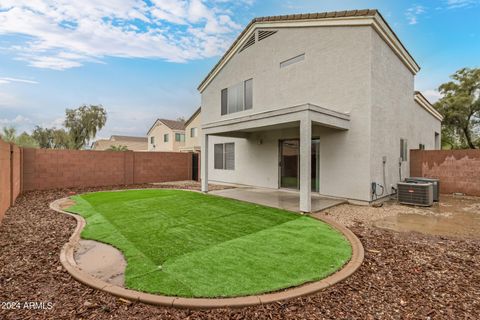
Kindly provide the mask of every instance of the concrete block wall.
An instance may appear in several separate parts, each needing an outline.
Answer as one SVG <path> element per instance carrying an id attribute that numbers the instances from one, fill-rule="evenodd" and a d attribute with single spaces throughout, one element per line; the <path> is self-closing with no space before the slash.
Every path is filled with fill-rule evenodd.
<path id="1" fill-rule="evenodd" d="M 133 179 L 136 184 L 156 182 L 179 181 L 192 179 L 192 153 L 172 152 L 136 152 L 134 153 Z"/>
<path id="2" fill-rule="evenodd" d="M 73 187 L 86 187 L 135 184 L 157 182 L 190 180 L 192 175 L 191 169 L 192 153 L 168 152 L 124 152 L 69 150 L 23 149 L 23 191 L 40 190 Z"/>
<path id="3" fill-rule="evenodd" d="M 448 194 L 457 192 L 475 196 L 480 196 L 480 150 L 474 149 L 466 150 L 410 150 L 410 174 L 413 178 L 417 176 L 421 177 L 436 178 L 440 179 L 440 192 Z"/>

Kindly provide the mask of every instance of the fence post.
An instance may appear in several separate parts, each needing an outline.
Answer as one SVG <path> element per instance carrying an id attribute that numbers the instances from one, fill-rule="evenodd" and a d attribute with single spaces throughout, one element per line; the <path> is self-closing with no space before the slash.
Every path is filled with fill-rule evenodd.
<path id="1" fill-rule="evenodd" d="M 124 183 L 125 185 L 129 185 L 134 183 L 134 152 L 132 151 L 125 151 L 124 154 Z"/>
<path id="2" fill-rule="evenodd" d="M 13 158 L 14 148 L 12 143 L 10 143 L 9 146 L 9 167 L 10 181 L 9 185 L 10 193 L 10 205 L 8 206 L 12 206 L 14 202 L 14 188 L 13 173 L 14 167 Z"/>
<path id="3" fill-rule="evenodd" d="M 19 157 L 20 175 L 19 177 L 20 181 L 20 194 L 22 194 L 24 190 L 23 174 L 24 166 L 23 161 L 23 157 L 24 149 L 21 147 L 19 151 Z"/>

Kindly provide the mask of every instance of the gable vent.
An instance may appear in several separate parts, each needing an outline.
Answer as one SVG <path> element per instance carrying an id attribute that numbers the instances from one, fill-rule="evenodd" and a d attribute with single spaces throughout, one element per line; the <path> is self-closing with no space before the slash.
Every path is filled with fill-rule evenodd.
<path id="1" fill-rule="evenodd" d="M 243 47 L 241 48 L 239 52 L 241 52 L 247 48 L 251 46 L 255 43 L 255 34 L 253 33 L 250 37 L 245 43 Z"/>
<path id="2" fill-rule="evenodd" d="M 261 30 L 259 31 L 258 32 L 258 41 L 260 41 L 278 32 L 276 31 Z"/>

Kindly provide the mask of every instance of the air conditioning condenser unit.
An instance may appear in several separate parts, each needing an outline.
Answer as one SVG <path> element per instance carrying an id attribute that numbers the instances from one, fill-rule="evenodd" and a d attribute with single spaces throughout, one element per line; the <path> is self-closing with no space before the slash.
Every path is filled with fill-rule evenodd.
<path id="1" fill-rule="evenodd" d="M 398 201 L 403 204 L 415 205 L 420 206 L 433 206 L 433 183 L 416 183 L 400 182 L 397 184 L 398 196 Z"/>

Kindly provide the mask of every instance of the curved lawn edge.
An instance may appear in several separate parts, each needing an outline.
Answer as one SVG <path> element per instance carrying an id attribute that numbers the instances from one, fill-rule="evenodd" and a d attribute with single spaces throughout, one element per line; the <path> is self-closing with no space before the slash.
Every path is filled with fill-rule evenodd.
<path id="1" fill-rule="evenodd" d="M 348 229 L 342 225 L 335 222 L 328 218 L 310 216 L 313 218 L 321 221 L 331 226 L 342 234 L 350 244 L 352 249 L 352 254 L 350 260 L 343 268 L 327 277 L 318 281 L 308 283 L 277 292 L 233 298 L 186 298 L 151 294 L 129 289 L 111 284 L 107 282 L 94 277 L 79 268 L 74 258 L 74 251 L 80 239 L 81 232 L 86 225 L 86 221 L 82 216 L 67 212 L 61 209 L 60 205 L 70 198 L 66 197 L 61 199 L 56 200 L 49 205 L 51 209 L 64 214 L 74 217 L 78 224 L 69 240 L 62 248 L 60 255 L 60 261 L 73 278 L 82 283 L 99 290 L 110 293 L 118 297 L 134 301 L 155 305 L 183 308 L 191 308 L 204 309 L 226 307 L 242 307 L 262 304 L 285 300 L 307 295 L 317 292 L 347 278 L 357 270 L 363 262 L 364 256 L 364 249 L 359 239 Z M 177 190 L 196 192 L 199 191 L 178 189 Z"/>

